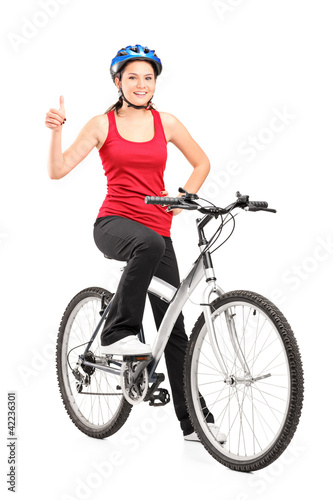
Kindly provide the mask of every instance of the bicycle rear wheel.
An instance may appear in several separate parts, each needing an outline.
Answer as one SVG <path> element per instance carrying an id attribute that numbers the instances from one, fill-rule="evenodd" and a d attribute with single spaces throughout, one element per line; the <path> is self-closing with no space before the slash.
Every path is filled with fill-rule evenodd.
<path id="1" fill-rule="evenodd" d="M 91 437 L 98 438 L 105 438 L 118 431 L 128 418 L 132 405 L 127 402 L 121 392 L 119 375 L 110 373 L 91 367 L 80 367 L 78 372 L 85 377 L 86 384 L 80 386 L 73 372 L 76 367 L 79 356 L 83 354 L 87 344 L 90 340 L 101 317 L 100 313 L 103 294 L 105 304 L 112 300 L 113 294 L 102 288 L 93 287 L 81 291 L 71 300 L 64 313 L 59 329 L 56 350 L 56 364 L 58 383 L 63 403 L 73 423 L 84 433 Z M 89 351 L 89 358 L 92 362 L 100 356 L 100 334 L 98 333 Z"/>
<path id="2" fill-rule="evenodd" d="M 287 447 L 296 430 L 301 413 L 303 398 L 303 372 L 300 354 L 293 332 L 281 312 L 269 301 L 260 295 L 247 291 L 234 291 L 216 299 L 211 305 L 211 315 L 215 331 L 215 340 L 211 342 L 203 314 L 198 318 L 191 335 L 185 362 L 184 379 L 187 404 L 194 428 L 205 447 L 214 458 L 231 469 L 247 472 L 263 468 L 275 461 Z M 207 424 L 207 417 L 214 415 L 215 425 L 227 438 L 225 443 L 219 443 L 215 438 L 211 428 Z M 227 325 L 231 318 L 233 327 Z M 205 401 L 203 406 L 201 398 Z"/>

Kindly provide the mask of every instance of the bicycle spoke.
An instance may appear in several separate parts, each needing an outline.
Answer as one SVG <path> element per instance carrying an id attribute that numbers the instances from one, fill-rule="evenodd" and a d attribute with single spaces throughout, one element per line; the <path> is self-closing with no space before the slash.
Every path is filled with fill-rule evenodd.
<path id="1" fill-rule="evenodd" d="M 114 387 L 119 384 L 119 377 L 113 374 L 108 373 L 97 368 L 93 369 L 89 376 L 86 376 L 87 382 L 82 388 L 81 392 L 78 391 L 77 386 L 78 382 L 72 373 L 72 369 L 77 366 L 78 356 L 82 354 L 84 350 L 84 346 L 89 342 L 100 320 L 100 311 L 101 297 L 90 297 L 80 302 L 74 309 L 71 316 L 68 320 L 63 349 L 64 363 L 67 368 L 67 374 L 65 378 L 65 385 L 67 379 L 67 392 L 73 409 L 77 416 L 83 423 L 92 428 L 98 428 L 107 425 L 117 414 L 118 410 L 123 403 L 123 398 L 122 393 L 117 392 Z M 96 356 L 100 356 L 100 341 L 98 335 L 90 348 L 91 353 Z M 69 353 L 69 364 L 71 368 L 67 365 L 67 357 Z M 84 373 L 81 368 L 79 373 Z"/>
<path id="2" fill-rule="evenodd" d="M 202 422 L 206 422 L 207 415 L 213 415 L 216 427 L 227 436 L 227 442 L 221 446 L 216 442 L 215 447 L 220 446 L 221 452 L 231 457 L 245 461 L 250 457 L 264 454 L 280 431 L 285 421 L 290 393 L 290 378 L 285 349 L 276 328 L 270 318 L 258 308 L 246 303 L 228 305 L 229 316 L 233 321 L 234 343 L 229 330 L 224 310 L 214 311 L 213 318 L 218 350 L 228 371 L 226 375 L 222 374 L 206 329 L 202 330 L 199 342 L 193 355 L 196 360 L 195 385 L 197 392 L 196 402 L 198 406 L 201 400 L 206 402 L 200 410 Z M 250 373 L 244 371 L 246 366 L 250 369 Z M 261 376 L 266 378 L 257 380 Z"/>

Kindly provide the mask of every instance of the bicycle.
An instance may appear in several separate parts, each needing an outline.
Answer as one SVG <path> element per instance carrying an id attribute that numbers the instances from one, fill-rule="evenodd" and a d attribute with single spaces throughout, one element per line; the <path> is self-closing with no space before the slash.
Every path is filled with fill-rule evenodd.
<path id="1" fill-rule="evenodd" d="M 198 284 L 204 279 L 207 283 L 201 302 L 202 312 L 195 324 L 189 340 L 184 367 L 184 389 L 188 409 L 193 426 L 202 444 L 215 459 L 231 469 L 246 472 L 258 470 L 274 462 L 288 446 L 296 430 L 302 410 L 304 384 L 302 363 L 296 339 L 285 317 L 273 303 L 255 292 L 240 290 L 225 293 L 217 284 L 211 254 L 229 239 L 235 228 L 234 209 L 275 212 L 266 202 L 255 202 L 237 192 L 237 200 L 223 209 L 214 205 L 200 206 L 198 195 L 189 193 L 180 188 L 181 198 L 145 197 L 145 203 L 168 205 L 168 209 L 177 208 L 200 211 L 204 216 L 196 220 L 200 253 L 178 289 L 154 276 L 147 292 L 157 295 L 169 305 L 153 344 L 151 356 L 101 356 L 98 334 L 108 313 L 114 294 L 102 288 L 92 287 L 82 290 L 71 300 L 63 315 L 58 333 L 56 363 L 59 387 L 64 405 L 72 421 L 83 433 L 95 438 L 105 438 L 117 432 L 126 421 L 133 407 L 143 401 L 155 406 L 165 405 L 171 400 L 168 391 L 159 387 L 164 379 L 164 374 L 155 372 L 163 353 L 175 321 Z M 222 223 L 207 242 L 204 229 L 209 222 L 219 217 Z M 232 221 L 231 232 L 217 248 L 210 250 L 220 236 L 224 227 Z M 218 442 L 207 422 L 213 422 L 226 436 L 226 442 Z M 138 338 L 145 343 L 142 327 Z"/>

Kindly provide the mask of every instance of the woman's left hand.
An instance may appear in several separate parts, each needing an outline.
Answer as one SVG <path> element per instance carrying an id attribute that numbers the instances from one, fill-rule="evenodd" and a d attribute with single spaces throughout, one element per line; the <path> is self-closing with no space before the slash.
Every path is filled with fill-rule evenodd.
<path id="1" fill-rule="evenodd" d="M 167 211 L 172 211 L 174 216 L 180 214 L 178 213 L 182 212 L 182 209 L 180 209 L 176 208 L 178 209 L 174 209 L 168 210 L 167 208 Z M 168 195 L 168 191 L 161 191 L 161 196 L 165 196 L 167 197 Z M 161 205 L 164 206 L 168 206 L 166 205 Z"/>

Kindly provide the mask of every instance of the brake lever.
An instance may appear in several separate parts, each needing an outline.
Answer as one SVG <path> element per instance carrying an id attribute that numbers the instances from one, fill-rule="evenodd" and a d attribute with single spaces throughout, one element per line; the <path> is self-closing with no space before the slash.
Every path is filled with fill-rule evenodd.
<path id="1" fill-rule="evenodd" d="M 178 190 L 181 194 L 182 193 L 186 195 L 182 197 L 186 200 L 190 200 L 191 201 L 197 199 L 199 199 L 199 196 L 197 194 L 193 193 L 189 193 L 184 189 L 181 187 L 179 187 Z"/>
<path id="2" fill-rule="evenodd" d="M 274 213 L 278 212 L 277 211 L 276 209 L 265 208 L 257 207 L 252 207 L 248 206 L 243 209 L 246 211 L 253 211 L 251 212 L 264 211 Z"/>
<path id="3" fill-rule="evenodd" d="M 177 205 L 169 205 L 167 209 L 164 211 L 169 212 L 173 209 L 182 209 L 193 210 L 197 210 L 197 206 L 193 205 L 185 204 L 181 204 Z"/>

